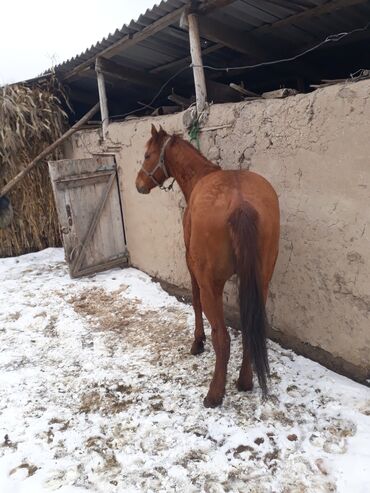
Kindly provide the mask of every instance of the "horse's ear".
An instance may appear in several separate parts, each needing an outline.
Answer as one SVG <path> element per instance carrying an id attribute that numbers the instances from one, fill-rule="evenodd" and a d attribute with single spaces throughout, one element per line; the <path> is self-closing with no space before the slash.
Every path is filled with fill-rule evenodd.
<path id="1" fill-rule="evenodd" d="M 159 133 L 162 134 L 166 134 L 166 132 L 162 127 L 160 124 L 159 129 Z"/>
<path id="2" fill-rule="evenodd" d="M 156 138 L 158 134 L 158 133 L 153 123 L 151 126 L 151 134 L 153 138 Z"/>

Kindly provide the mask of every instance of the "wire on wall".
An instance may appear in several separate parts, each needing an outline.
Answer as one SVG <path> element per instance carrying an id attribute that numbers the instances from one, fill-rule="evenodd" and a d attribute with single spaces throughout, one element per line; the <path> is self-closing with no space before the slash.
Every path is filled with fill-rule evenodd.
<path id="1" fill-rule="evenodd" d="M 209 70 L 220 71 L 244 70 L 253 69 L 293 61 L 306 55 L 318 49 L 324 45 L 330 43 L 337 43 L 346 37 L 359 32 L 363 32 L 369 29 L 370 25 L 370 20 L 365 26 L 351 30 L 351 31 L 328 35 L 325 39 L 309 48 L 295 55 L 290 57 L 272 60 L 249 65 L 225 67 L 218 67 L 210 65 L 195 65 L 191 64 L 181 68 L 167 80 L 162 85 L 158 91 L 152 99 L 147 105 L 139 107 L 124 114 L 111 116 L 110 119 L 117 118 L 124 118 L 132 114 L 145 110 L 148 106 L 152 106 L 153 104 L 161 94 L 166 86 L 181 73 L 194 67 L 202 67 Z"/>

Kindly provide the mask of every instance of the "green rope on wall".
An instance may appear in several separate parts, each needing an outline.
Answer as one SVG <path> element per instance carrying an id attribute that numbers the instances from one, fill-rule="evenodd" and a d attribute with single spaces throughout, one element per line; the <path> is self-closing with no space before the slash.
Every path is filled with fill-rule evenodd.
<path id="1" fill-rule="evenodd" d="M 189 139 L 191 143 L 195 141 L 197 148 L 200 152 L 200 142 L 199 138 L 200 132 L 200 127 L 198 119 L 195 119 L 192 124 L 188 132 L 189 138 Z"/>

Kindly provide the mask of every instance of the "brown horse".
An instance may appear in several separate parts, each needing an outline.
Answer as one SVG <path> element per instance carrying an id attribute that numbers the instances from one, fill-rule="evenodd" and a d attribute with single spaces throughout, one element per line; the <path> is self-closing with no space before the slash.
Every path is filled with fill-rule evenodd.
<path id="1" fill-rule="evenodd" d="M 187 264 L 190 272 L 195 316 L 195 330 L 191 353 L 195 355 L 203 352 L 205 338 L 202 315 L 203 311 L 211 326 L 212 341 L 216 356 L 215 371 L 204 403 L 205 407 L 215 407 L 221 404 L 225 393 L 227 367 L 230 353 L 230 338 L 224 321 L 223 304 L 223 292 L 226 281 L 235 273 L 239 276 L 239 296 L 243 346 L 243 356 L 237 387 L 241 391 L 251 390 L 253 386 L 252 364 L 255 370 L 264 396 L 267 392 L 267 379 L 269 368 L 266 344 L 266 331 L 267 325 L 265 309 L 269 283 L 272 276 L 278 253 L 279 229 L 279 207 L 277 195 L 271 185 L 261 175 L 245 170 L 223 170 L 208 160 L 189 143 L 177 136 L 170 136 L 160 127 L 159 132 L 152 124 L 151 137 L 146 146 L 145 158 L 136 180 L 137 191 L 146 195 L 155 186 L 162 187 L 165 180 L 170 177 L 174 177 L 184 194 L 187 204 L 183 222 Z"/>

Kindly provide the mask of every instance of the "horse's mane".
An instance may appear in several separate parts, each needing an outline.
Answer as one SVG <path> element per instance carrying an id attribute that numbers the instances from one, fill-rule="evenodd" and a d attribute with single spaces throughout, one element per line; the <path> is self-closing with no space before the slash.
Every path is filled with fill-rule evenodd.
<path id="1" fill-rule="evenodd" d="M 210 166 L 217 168 L 217 169 L 221 167 L 217 165 L 208 159 L 195 147 L 188 141 L 176 134 L 173 134 L 171 137 L 170 145 L 181 144 L 188 148 L 190 150 L 195 153 L 204 161 Z"/>

